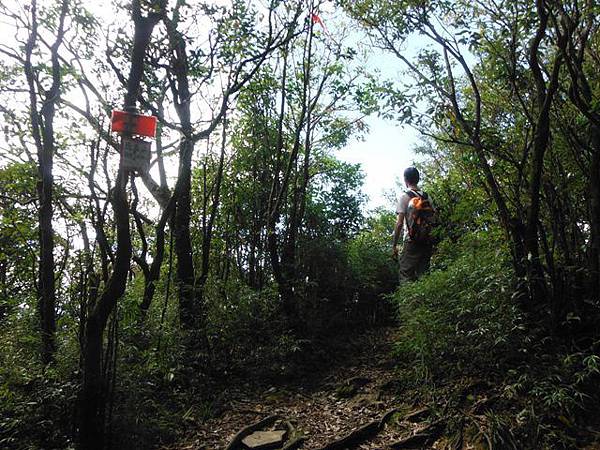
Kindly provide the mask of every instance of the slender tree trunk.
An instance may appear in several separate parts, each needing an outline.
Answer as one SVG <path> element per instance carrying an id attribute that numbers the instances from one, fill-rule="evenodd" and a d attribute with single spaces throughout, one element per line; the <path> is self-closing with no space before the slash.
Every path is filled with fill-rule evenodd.
<path id="1" fill-rule="evenodd" d="M 104 446 L 104 380 L 102 374 L 102 348 L 103 327 L 97 315 L 88 315 L 85 331 L 85 355 L 83 363 L 84 377 L 82 396 L 80 439 L 80 448 L 87 450 L 102 450 Z"/>
<path id="2" fill-rule="evenodd" d="M 536 5 L 539 21 L 538 28 L 530 46 L 529 57 L 529 65 L 535 81 L 538 113 L 532 153 L 531 176 L 529 186 L 530 204 L 528 210 L 524 244 L 527 252 L 527 261 L 528 277 L 531 298 L 534 304 L 541 304 L 547 300 L 548 291 L 539 252 L 539 224 L 541 183 L 545 156 L 550 137 L 550 110 L 555 93 L 558 87 L 558 80 L 561 63 L 560 55 L 553 65 L 551 78 L 547 85 L 539 65 L 538 58 L 539 47 L 545 35 L 549 17 L 544 0 L 537 0 Z"/>
<path id="3" fill-rule="evenodd" d="M 209 275 L 211 246 L 212 241 L 214 224 L 216 219 L 220 203 L 220 196 L 223 177 L 226 147 L 227 129 L 227 121 L 225 116 L 223 122 L 222 140 L 219 159 L 216 176 L 211 191 L 214 191 L 211 208 L 207 222 L 203 229 L 202 255 L 201 274 L 198 280 L 198 286 L 202 296 L 204 287 Z"/>
<path id="4" fill-rule="evenodd" d="M 309 108 L 308 90 L 310 82 L 310 62 L 313 24 L 311 23 L 304 49 L 304 68 L 301 100 L 302 104 L 294 132 L 292 147 L 280 185 L 278 181 L 280 170 L 280 163 L 277 167 L 269 201 L 268 246 L 272 267 L 282 301 L 283 310 L 289 323 L 295 328 L 299 321 L 295 295 L 296 269 L 296 253 L 297 235 L 301 220 L 299 216 L 300 204 L 300 189 L 296 182 L 298 157 L 301 146 L 301 133 L 305 125 Z M 279 257 L 278 250 L 279 246 L 277 234 L 275 230 L 280 214 L 282 203 L 286 201 L 290 190 L 292 198 L 286 236 L 281 245 L 281 257 Z M 282 86 L 282 104 L 278 126 L 278 149 L 280 153 L 283 149 L 283 136 L 284 102 L 286 75 L 286 60 L 284 56 L 284 66 Z"/>
<path id="5" fill-rule="evenodd" d="M 596 126 L 592 126 L 592 150 L 589 184 L 591 217 L 590 224 L 590 246 L 589 265 L 591 273 L 591 277 L 592 289 L 589 291 L 597 293 L 600 292 L 600 128 Z"/>
<path id="6" fill-rule="evenodd" d="M 600 111 L 594 98 L 592 86 L 595 73 L 590 80 L 586 69 L 595 67 L 593 60 L 589 56 L 589 43 L 596 34 L 596 16 L 594 10 L 594 2 L 585 2 L 580 10 L 576 9 L 572 11 L 560 8 L 563 13 L 559 20 L 553 21 L 557 38 L 557 43 L 563 57 L 571 79 L 568 93 L 572 103 L 589 120 L 591 144 L 591 159 L 589 181 L 590 232 L 588 260 L 588 266 L 591 273 L 590 285 L 590 293 L 597 293 L 600 289 Z M 573 237 L 575 242 L 579 228 L 573 220 Z M 556 7 L 561 2 L 552 2 Z M 577 248 L 578 243 L 574 242 L 573 248 Z"/>
<path id="7" fill-rule="evenodd" d="M 287 172 L 283 182 L 289 183 L 290 169 L 293 161 L 294 183 L 292 189 L 292 201 L 288 223 L 287 237 L 282 247 L 281 261 L 282 265 L 282 272 L 285 284 L 282 297 L 284 310 L 288 321 L 293 328 L 299 329 L 301 325 L 295 290 L 297 286 L 298 275 L 297 258 L 297 245 L 298 237 L 303 218 L 306 189 L 310 154 L 309 150 L 311 107 L 310 91 L 311 75 L 313 28 L 314 24 L 311 20 L 304 48 L 304 65 L 302 96 L 302 105 L 298 122 L 294 135 L 293 147 Z M 304 159 L 303 171 L 298 171 L 298 156 L 302 145 L 301 134 L 303 128 L 305 132 Z"/>
<path id="8" fill-rule="evenodd" d="M 286 48 L 284 53 L 283 62 L 283 70 L 281 84 L 281 104 L 277 123 L 278 127 L 276 149 L 275 148 L 276 160 L 272 183 L 268 200 L 268 205 L 266 225 L 267 241 L 267 249 L 271 266 L 276 283 L 277 282 L 279 293 L 284 304 L 287 298 L 291 296 L 291 289 L 288 288 L 282 272 L 279 255 L 279 248 L 277 226 L 280 216 L 280 204 L 284 189 L 283 189 L 280 179 L 282 166 L 284 143 L 283 128 L 284 124 L 286 104 L 287 86 L 287 63 L 288 49 Z"/>
<path id="9" fill-rule="evenodd" d="M 126 193 L 126 175 L 119 169 L 118 179 L 114 189 L 112 201 L 117 229 L 117 248 L 114 268 L 106 287 L 99 300 L 89 314 L 85 330 L 84 374 L 81 401 L 81 414 L 80 447 L 85 450 L 102 450 L 104 446 L 105 382 L 102 371 L 103 335 L 110 314 L 115 307 L 119 298 L 124 294 L 126 285 L 132 251 L 129 224 L 129 211 Z"/>
<path id="10" fill-rule="evenodd" d="M 55 107 L 60 95 L 61 71 L 58 56 L 58 50 L 62 43 L 64 35 L 64 23 L 68 8 L 68 1 L 62 1 L 55 43 L 50 46 L 52 83 L 49 89 L 44 92 L 44 101 L 38 111 L 38 84 L 32 61 L 32 56 L 38 40 L 37 1 L 31 2 L 31 29 L 25 47 L 24 70 L 28 86 L 30 103 L 29 110 L 32 133 L 37 150 L 39 178 L 37 188 L 40 207 L 38 213 L 40 253 L 39 268 L 39 297 L 38 302 L 42 347 L 42 363 L 47 364 L 53 361 L 55 350 L 55 333 L 56 329 L 55 316 L 56 293 L 55 278 L 53 214 L 53 192 L 54 188 L 53 169 L 53 161 L 55 145 L 53 121 L 55 114 Z"/>
<path id="11" fill-rule="evenodd" d="M 192 245 L 190 232 L 191 212 L 191 163 L 194 145 L 193 141 L 183 137 L 180 146 L 180 162 L 177 185 L 175 190 L 176 200 L 176 208 L 174 218 L 174 244 L 177 261 L 177 275 L 180 312 L 180 320 L 183 327 L 189 331 L 200 325 L 197 321 L 199 308 L 196 301 L 195 276 Z"/>
<path id="12" fill-rule="evenodd" d="M 450 92 L 444 95 L 451 103 L 453 113 L 457 120 L 461 130 L 470 137 L 477 159 L 477 163 L 485 180 L 484 185 L 497 208 L 501 225 L 511 242 L 512 262 L 518 282 L 516 287 L 517 297 L 525 307 L 525 300 L 528 296 L 528 290 L 526 285 L 523 281 L 526 275 L 525 261 L 526 253 L 524 246 L 524 229 L 521 219 L 512 217 L 508 208 L 506 199 L 502 192 L 488 160 L 485 147 L 481 139 L 480 131 L 481 125 L 481 98 L 475 77 L 462 56 L 452 51 L 466 73 L 472 87 L 474 96 L 475 122 L 470 122 L 465 119 L 458 100 L 452 67 L 448 55 L 450 48 L 440 36 L 436 34 L 437 40 L 444 48 L 444 54 L 447 75 L 450 82 Z M 410 63 L 400 53 L 396 54 L 411 67 Z"/>
<path id="13" fill-rule="evenodd" d="M 143 299 L 140 305 L 140 308 L 143 316 L 145 316 L 152 302 L 156 288 L 156 284 L 160 277 L 160 270 L 164 261 L 165 245 L 165 229 L 167 221 L 172 218 L 175 202 L 174 198 L 172 198 L 163 212 L 159 221 L 155 228 L 156 240 L 154 256 L 149 268 L 145 281 Z"/>
<path id="14" fill-rule="evenodd" d="M 177 269 L 176 273 L 178 290 L 180 321 L 183 328 L 189 331 L 203 327 L 198 318 L 202 308 L 198 301 L 190 228 L 191 218 L 191 173 L 192 159 L 195 143 L 192 137 L 193 132 L 191 121 L 190 101 L 191 95 L 189 87 L 188 72 L 189 71 L 185 40 L 177 29 L 179 17 L 179 8 L 174 11 L 174 20 L 164 20 L 167 30 L 169 41 L 173 49 L 172 64 L 174 79 L 171 84 L 171 88 L 175 102 L 175 108 L 181 124 L 182 131 L 179 146 L 179 168 L 177 181 L 174 191 L 176 205 L 173 220 L 175 254 L 177 258 Z"/>
<path id="15" fill-rule="evenodd" d="M 127 180 L 127 173 L 120 168 L 111 198 L 116 226 L 116 236 L 117 244 L 112 272 L 104 290 L 99 299 L 89 313 L 85 331 L 85 348 L 83 362 L 84 369 L 80 408 L 81 413 L 79 443 L 81 450 L 104 450 L 104 425 L 106 394 L 106 382 L 102 371 L 103 337 L 109 316 L 116 307 L 118 301 L 125 292 L 132 254 L 132 248 L 129 221 L 129 209 L 126 190 Z M 145 17 L 141 15 L 140 0 L 134 0 L 132 6 L 132 17 L 135 27 L 131 64 L 124 104 L 126 109 L 135 109 L 141 81 L 143 77 L 145 53 L 149 43 L 153 28 L 160 19 L 160 13 L 152 13 Z"/>
<path id="16" fill-rule="evenodd" d="M 53 214 L 53 137 L 49 142 L 45 140 L 42 152 L 39 156 L 39 170 L 40 180 L 38 184 L 38 195 L 40 203 L 39 216 L 40 250 L 39 276 L 40 302 L 39 309 L 41 314 L 42 350 L 42 360 L 45 365 L 52 361 L 56 349 L 55 344 L 55 333 L 56 329 L 55 316 L 56 293 L 54 271 L 54 231 L 52 222 Z M 46 124 L 46 130 L 49 134 L 53 133 L 52 128 L 52 120 Z"/>

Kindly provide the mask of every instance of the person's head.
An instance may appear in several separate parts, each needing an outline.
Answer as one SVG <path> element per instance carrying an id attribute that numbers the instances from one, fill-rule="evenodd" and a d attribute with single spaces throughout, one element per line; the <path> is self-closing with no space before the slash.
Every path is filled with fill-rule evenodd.
<path id="1" fill-rule="evenodd" d="M 404 172 L 404 180 L 407 186 L 416 186 L 418 183 L 420 179 L 420 175 L 418 170 L 414 167 L 408 167 Z"/>

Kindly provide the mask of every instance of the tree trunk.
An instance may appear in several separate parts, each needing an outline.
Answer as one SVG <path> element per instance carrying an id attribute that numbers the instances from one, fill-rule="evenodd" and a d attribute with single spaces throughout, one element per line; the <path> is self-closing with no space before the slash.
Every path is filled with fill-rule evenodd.
<path id="1" fill-rule="evenodd" d="M 126 285 L 132 251 L 129 224 L 129 211 L 126 194 L 126 175 L 119 169 L 118 179 L 113 192 L 112 200 L 117 228 L 117 248 L 114 268 L 106 287 L 99 300 L 89 314 L 85 330 L 84 373 L 81 401 L 80 447 L 85 450 L 102 450 L 104 445 L 104 422 L 105 382 L 102 372 L 102 361 L 103 335 L 109 316 L 116 306 L 119 298 L 124 294 Z"/>
<path id="2" fill-rule="evenodd" d="M 54 233 L 52 221 L 53 213 L 53 163 L 54 143 L 52 125 L 53 107 L 48 107 L 47 116 L 43 134 L 50 139 L 45 139 L 42 151 L 39 155 L 39 170 L 40 180 L 38 184 L 38 195 L 40 203 L 39 216 L 40 250 L 39 277 L 40 303 L 39 307 L 41 323 L 42 347 L 42 363 L 47 364 L 52 361 L 55 350 L 55 333 L 56 329 L 55 316 L 55 305 L 56 301 L 54 269 Z"/>
<path id="3" fill-rule="evenodd" d="M 177 269 L 176 274 L 178 290 L 180 322 L 183 328 L 189 331 L 202 327 L 198 315 L 202 308 L 198 303 L 198 294 L 195 283 L 195 271 L 190 229 L 191 215 L 191 167 L 195 141 L 192 137 L 193 131 L 191 123 L 190 98 L 191 96 L 188 77 L 189 67 L 185 40 L 177 29 L 179 13 L 178 8 L 174 12 L 175 20 L 165 20 L 169 42 L 173 49 L 171 63 L 174 77 L 176 82 L 171 83 L 171 89 L 175 103 L 175 108 L 181 124 L 182 131 L 179 146 L 179 168 L 177 181 L 174 191 L 176 205 L 174 214 L 173 227 L 174 246 L 177 259 Z"/>
<path id="4" fill-rule="evenodd" d="M 104 428 L 106 384 L 102 371 L 103 336 L 109 316 L 116 307 L 118 300 L 125 292 L 132 254 L 132 248 L 129 221 L 129 209 L 126 191 L 127 173 L 119 168 L 115 185 L 112 191 L 112 203 L 116 228 L 116 236 L 117 244 L 112 273 L 101 296 L 89 313 L 85 331 L 85 347 L 83 361 L 84 372 L 80 407 L 81 415 L 79 445 L 82 450 L 104 450 Z M 161 13 L 152 13 L 145 17 L 141 17 L 141 8 L 139 0 L 134 0 L 132 6 L 132 17 L 135 27 L 131 64 L 124 104 L 125 108 L 134 109 L 139 92 L 139 86 L 143 77 L 145 53 L 154 27 L 161 17 Z"/>
<path id="5" fill-rule="evenodd" d="M 52 83 L 49 89 L 44 92 L 44 100 L 40 111 L 38 111 L 38 87 L 32 61 L 32 56 L 38 38 L 37 27 L 37 2 L 34 0 L 31 5 L 31 30 L 25 46 L 24 70 L 28 86 L 30 103 L 29 110 L 32 133 L 37 150 L 39 179 L 37 187 L 39 203 L 38 219 L 40 252 L 39 271 L 39 290 L 38 309 L 40 324 L 42 347 L 42 363 L 47 364 L 53 361 L 55 350 L 55 333 L 56 329 L 55 316 L 56 291 L 54 269 L 54 231 L 52 222 L 53 214 L 53 160 L 55 145 L 53 122 L 56 104 L 60 96 L 61 69 L 58 58 L 58 51 L 64 36 L 64 23 L 68 8 L 68 2 L 63 0 L 61 8 L 55 42 L 50 46 Z"/>
<path id="6" fill-rule="evenodd" d="M 600 128 L 596 126 L 592 126 L 592 150 L 589 185 L 591 218 L 590 223 L 590 243 L 589 266 L 591 273 L 591 281 L 592 287 L 590 292 L 600 293 Z"/>
<path id="7" fill-rule="evenodd" d="M 103 327 L 97 316 L 90 315 L 87 320 L 85 331 L 85 342 L 83 368 L 84 374 L 83 388 L 81 399 L 80 434 L 80 448 L 86 450 L 104 450 L 104 419 L 105 405 L 104 379 L 102 375 L 102 349 Z"/>
<path id="8" fill-rule="evenodd" d="M 531 176 L 529 187 L 530 204 L 528 210 L 524 244 L 527 252 L 527 268 L 531 299 L 535 306 L 546 302 L 548 292 L 539 252 L 539 221 L 541 184 L 545 155 L 550 137 L 550 110 L 555 93 L 558 87 L 558 80 L 562 57 L 558 56 L 552 67 L 552 74 L 547 84 L 540 68 L 538 60 L 538 51 L 541 43 L 546 34 L 546 30 L 549 18 L 549 14 L 543 0 L 537 0 L 536 7 L 539 19 L 539 24 L 529 50 L 529 65 L 535 81 L 538 112 L 532 153 Z"/>
<path id="9" fill-rule="evenodd" d="M 177 274 L 180 315 L 181 324 L 185 329 L 190 330 L 201 324 L 197 323 L 197 314 L 199 307 L 196 302 L 195 275 L 190 230 L 191 212 L 191 162 L 194 145 L 193 141 L 183 137 L 180 146 L 180 161 L 177 185 L 175 190 L 176 200 L 176 208 L 174 218 L 174 244 L 177 261 Z"/>
<path id="10" fill-rule="evenodd" d="M 165 229 L 167 221 L 172 217 L 175 203 L 173 197 L 168 203 L 165 208 L 158 223 L 155 228 L 156 237 L 155 252 L 147 274 L 145 274 L 145 282 L 143 298 L 140 307 L 143 316 L 145 316 L 152 302 L 156 288 L 156 284 L 160 277 L 160 270 L 164 261 L 165 239 Z"/>

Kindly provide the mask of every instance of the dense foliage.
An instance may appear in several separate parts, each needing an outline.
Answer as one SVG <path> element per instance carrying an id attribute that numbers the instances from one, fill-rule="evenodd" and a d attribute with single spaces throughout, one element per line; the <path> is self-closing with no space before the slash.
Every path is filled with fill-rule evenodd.
<path id="1" fill-rule="evenodd" d="M 389 0 L 229 2 L 140 1 L 103 3 L 31 1 L 0 4 L 1 25 L 7 38 L 0 45 L 0 112 L 3 120 L 0 171 L 0 448 L 153 448 L 176 441 L 188 426 L 220 413 L 216 386 L 251 376 L 286 380 L 312 370 L 311 361 L 328 361 L 326 346 L 341 332 L 353 333 L 388 320 L 393 309 L 400 328 L 396 351 L 408 385 L 423 388 L 423 397 L 452 396 L 462 377 L 486 379 L 496 405 L 473 420 L 474 441 L 497 448 L 572 448 L 592 442 L 585 429 L 598 399 L 600 290 L 600 6 L 588 1 L 393 1 Z M 420 130 L 425 186 L 438 207 L 437 249 L 430 274 L 395 291 L 397 276 L 389 247 L 396 217 L 389 210 L 366 211 L 362 167 L 339 160 L 335 152 L 369 132 L 363 119 L 370 113 Z M 122 136 L 110 131 L 112 110 L 136 111 L 158 117 L 149 166 L 124 167 Z M 403 66 L 404 75 L 387 80 L 365 62 L 376 53 Z"/>
<path id="2" fill-rule="evenodd" d="M 3 134 L 0 176 L 0 240 L 0 298 L 2 447 L 87 448 L 154 446 L 174 440 L 186 427 L 186 414 L 196 420 L 213 415 L 211 381 L 249 371 L 268 377 L 292 376 L 305 354 L 313 353 L 329 330 L 350 329 L 381 320 L 380 295 L 393 288 L 392 263 L 382 252 L 391 224 L 364 225 L 361 168 L 338 160 L 333 153 L 366 130 L 358 124 L 366 106 L 357 93 L 366 81 L 356 50 L 346 45 L 343 19 L 334 38 L 306 14 L 320 10 L 313 2 L 271 2 L 267 6 L 236 1 L 223 5 L 156 2 L 109 3 L 110 15 L 85 2 L 33 2 L 29 5 L 3 3 L 0 13 L 15 41 L 1 45 Z M 159 117 L 149 168 L 126 171 L 119 161 L 119 136 L 109 131 L 111 110 L 132 109 Z"/>

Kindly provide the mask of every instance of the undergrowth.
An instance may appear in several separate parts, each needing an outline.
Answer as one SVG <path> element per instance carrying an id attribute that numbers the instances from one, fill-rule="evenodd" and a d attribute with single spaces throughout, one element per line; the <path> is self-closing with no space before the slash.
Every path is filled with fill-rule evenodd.
<path id="1" fill-rule="evenodd" d="M 456 439 L 477 442 L 485 448 L 580 448 L 597 440 L 586 428 L 596 420 L 595 413 L 600 398 L 596 387 L 600 377 L 599 340 L 581 348 L 567 337 L 554 335 L 543 312 L 537 318 L 525 317 L 512 297 L 514 278 L 509 263 L 508 252 L 490 232 L 466 235 L 458 243 L 442 243 L 433 262 L 433 269 L 418 281 L 400 286 L 392 297 L 401 331 L 395 347 L 405 385 L 419 389 L 423 398 L 444 404 L 444 414 Z M 456 414 L 461 420 L 450 420 Z"/>

